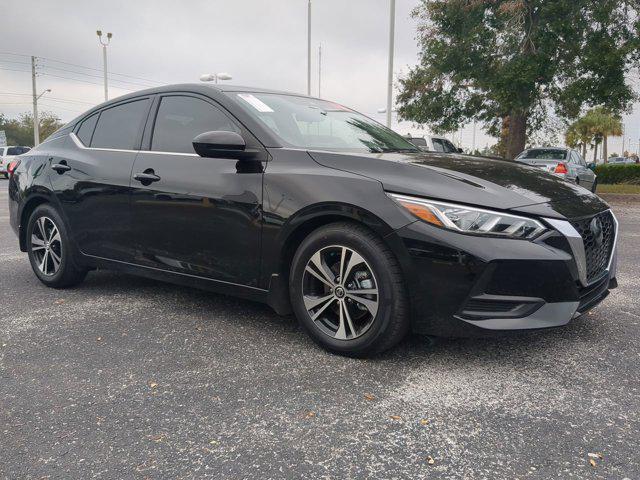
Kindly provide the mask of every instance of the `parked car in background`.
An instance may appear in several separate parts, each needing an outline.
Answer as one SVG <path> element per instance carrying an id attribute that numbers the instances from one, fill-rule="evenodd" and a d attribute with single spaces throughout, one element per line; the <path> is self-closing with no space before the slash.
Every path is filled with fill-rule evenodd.
<path id="1" fill-rule="evenodd" d="M 632 164 L 636 163 L 635 160 L 629 157 L 611 157 L 607 160 L 607 164 L 615 165 L 618 164 Z"/>
<path id="2" fill-rule="evenodd" d="M 421 150 L 430 152 L 453 153 L 462 153 L 462 149 L 457 147 L 449 140 L 443 137 L 432 136 L 416 137 L 408 135 L 404 137 Z"/>
<path id="3" fill-rule="evenodd" d="M 571 149 L 558 147 L 540 147 L 525 150 L 516 157 L 515 161 L 541 168 L 557 176 L 595 192 L 597 185 L 597 177 L 583 157 L 576 151 Z"/>
<path id="4" fill-rule="evenodd" d="M 615 286 L 617 221 L 607 205 L 587 190 L 526 165 L 483 158 L 422 152 L 404 138 L 366 116 L 332 102 L 293 94 L 225 85 L 188 84 L 161 87 L 132 93 L 99 105 L 77 117 L 20 159 L 9 180 L 9 215 L 11 224 L 38 280 L 58 289 L 80 283 L 92 268 L 108 268 L 267 302 L 280 314 L 294 313 L 315 342 L 332 351 L 359 357 L 394 347 L 408 331 L 441 336 L 485 335 L 496 330 L 537 329 L 564 325 L 601 302 Z"/>
<path id="5" fill-rule="evenodd" d="M 8 173 L 7 169 L 9 165 L 16 155 L 20 155 L 27 152 L 31 150 L 31 148 L 26 146 L 6 146 L 4 147 L 0 147 L 0 175 L 4 175 L 5 178 L 8 178 Z"/>

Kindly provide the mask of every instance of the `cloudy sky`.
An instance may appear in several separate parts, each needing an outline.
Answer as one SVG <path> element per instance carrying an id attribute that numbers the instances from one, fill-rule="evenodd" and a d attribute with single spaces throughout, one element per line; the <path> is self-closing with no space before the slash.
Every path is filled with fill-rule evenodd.
<path id="1" fill-rule="evenodd" d="M 41 99 L 41 109 L 53 111 L 66 121 L 103 100 L 101 51 L 95 31 L 101 29 L 114 35 L 109 49 L 110 97 L 149 86 L 172 83 L 197 81 L 202 72 L 227 72 L 233 76 L 231 83 L 306 93 L 306 0 L 185 0 L 181 1 L 67 0 L 3 0 L 0 37 L 0 111 L 11 117 L 30 108 L 30 54 L 38 57 L 38 90 L 53 89 Z M 312 94 L 318 94 L 318 46 L 322 43 L 322 97 L 343 103 L 382 121 L 385 115 L 376 112 L 386 104 L 386 82 L 389 0 L 313 0 L 312 46 L 313 50 Z M 396 23 L 395 76 L 401 75 L 417 62 L 416 25 L 409 13 L 418 0 L 397 0 Z M 627 130 L 637 144 L 640 133 L 640 117 L 636 114 L 627 118 Z M 454 137 L 465 148 L 471 148 L 473 135 L 470 125 Z M 399 133 L 419 132 L 411 123 L 393 123 Z M 494 141 L 477 130 L 476 145 L 481 147 Z M 620 150 L 622 139 L 613 139 L 609 151 Z"/>

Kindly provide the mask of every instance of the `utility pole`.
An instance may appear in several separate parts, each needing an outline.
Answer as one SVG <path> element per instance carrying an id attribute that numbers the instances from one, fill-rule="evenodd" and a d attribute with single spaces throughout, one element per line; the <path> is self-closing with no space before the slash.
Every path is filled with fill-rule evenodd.
<path id="1" fill-rule="evenodd" d="M 96 32 L 103 49 L 103 59 L 104 81 L 104 89 L 105 101 L 109 100 L 108 99 L 108 91 L 107 68 L 107 47 L 110 43 L 110 41 L 113 35 L 109 31 L 106 35 L 106 41 L 103 41 L 102 34 L 102 30 L 97 30 Z"/>
<path id="2" fill-rule="evenodd" d="M 321 76 L 322 60 L 322 56 L 321 43 L 318 48 L 318 98 L 321 98 Z"/>
<path id="3" fill-rule="evenodd" d="M 387 115 L 386 119 L 387 127 L 391 128 L 392 110 L 393 80 L 393 67 L 394 45 L 395 14 L 395 0 L 390 0 L 389 34 L 389 50 L 388 67 L 387 90 L 387 106 L 386 110 Z"/>
<path id="4" fill-rule="evenodd" d="M 307 28 L 308 26 L 307 57 L 307 95 L 310 96 L 311 94 L 311 0 L 308 0 L 308 22 Z"/>
<path id="5" fill-rule="evenodd" d="M 31 55 L 31 63 L 32 85 L 33 111 L 33 118 L 34 140 L 34 147 L 39 144 L 39 124 L 37 102 L 38 98 L 36 88 L 36 57 Z"/>
<path id="6" fill-rule="evenodd" d="M 473 128 L 472 147 L 472 154 L 475 154 L 476 148 L 476 121 L 474 121 L 473 124 Z"/>

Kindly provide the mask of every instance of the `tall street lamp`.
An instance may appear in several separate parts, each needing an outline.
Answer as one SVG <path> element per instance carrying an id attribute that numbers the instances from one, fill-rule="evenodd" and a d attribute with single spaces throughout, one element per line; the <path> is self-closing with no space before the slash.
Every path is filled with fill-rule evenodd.
<path id="1" fill-rule="evenodd" d="M 389 32 L 389 48 L 388 67 L 387 90 L 387 105 L 386 109 L 387 115 L 386 117 L 387 127 L 391 127 L 392 102 L 393 88 L 393 68 L 394 46 L 395 13 L 395 0 L 390 0 Z"/>
<path id="2" fill-rule="evenodd" d="M 307 87 L 307 95 L 310 96 L 311 94 L 311 8 L 312 10 L 311 0 L 308 0 L 307 25 Z"/>
<path id="3" fill-rule="evenodd" d="M 96 31 L 96 32 L 103 49 L 103 59 L 104 81 L 104 89 L 105 101 L 109 100 L 108 99 L 108 94 L 107 71 L 107 47 L 110 43 L 110 41 L 113 35 L 110 32 L 106 34 L 106 40 L 103 40 L 102 33 L 101 29 Z"/>
<path id="4" fill-rule="evenodd" d="M 221 73 L 205 74 L 201 75 L 200 77 L 200 81 L 206 82 L 213 81 L 217 84 L 219 81 L 224 80 L 231 80 L 232 76 L 225 72 L 219 72 Z"/>

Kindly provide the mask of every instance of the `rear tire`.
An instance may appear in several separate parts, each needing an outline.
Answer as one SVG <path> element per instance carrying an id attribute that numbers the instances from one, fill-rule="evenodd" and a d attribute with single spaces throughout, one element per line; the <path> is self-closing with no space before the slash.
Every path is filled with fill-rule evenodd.
<path id="1" fill-rule="evenodd" d="M 66 288 L 77 284 L 83 281 L 87 272 L 86 268 L 79 266 L 74 249 L 62 218 L 50 204 L 44 204 L 37 207 L 32 213 L 27 224 L 26 242 L 29 258 L 33 271 L 42 283 L 53 288 Z"/>
<path id="2" fill-rule="evenodd" d="M 327 350 L 347 356 L 364 357 L 385 351 L 400 342 L 409 329 L 409 313 L 408 302 L 400 267 L 393 253 L 378 236 L 363 226 L 346 222 L 324 226 L 313 232 L 302 242 L 293 258 L 289 280 L 289 287 L 292 307 L 300 323 L 315 342 Z"/>

